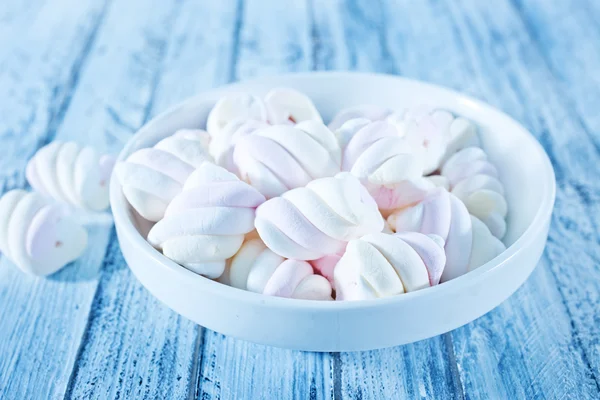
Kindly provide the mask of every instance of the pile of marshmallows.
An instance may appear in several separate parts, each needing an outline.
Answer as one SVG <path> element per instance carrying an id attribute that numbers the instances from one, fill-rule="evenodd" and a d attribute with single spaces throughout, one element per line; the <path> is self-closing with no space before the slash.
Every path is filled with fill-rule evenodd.
<path id="1" fill-rule="evenodd" d="M 34 191 L 18 189 L 12 190 L 3 195 L 0 201 L 0 251 L 26 273 L 38 276 L 50 275 L 77 258 L 83 253 L 87 245 L 87 232 L 82 223 L 83 219 L 90 221 L 109 206 L 109 180 L 115 161 L 114 157 L 101 154 L 91 147 L 82 147 L 72 142 L 63 142 L 55 141 L 40 149 L 29 162 L 26 169 L 26 178 Z"/>
<path id="2" fill-rule="evenodd" d="M 361 106 L 340 111 L 327 126 L 310 99 L 298 91 L 284 88 L 271 90 L 263 99 L 246 93 L 228 95 L 218 101 L 208 116 L 206 131 L 198 129 L 179 130 L 150 148 L 140 149 L 115 166 L 115 158 L 71 142 L 54 142 L 42 148 L 27 164 L 26 176 L 33 190 L 10 190 L 0 200 L 0 251 L 25 272 L 36 275 L 49 275 L 80 256 L 87 246 L 87 234 L 80 217 L 103 211 L 108 207 L 108 182 L 114 168 L 130 206 L 142 217 L 153 224 L 147 237 L 149 243 L 169 258 L 191 271 L 241 289 L 281 297 L 321 300 L 358 300 L 396 295 L 445 282 L 483 265 L 506 249 L 501 241 L 506 229 L 507 204 L 497 170 L 482 149 L 474 124 L 445 111 L 421 106 L 399 112 L 375 106 Z"/>
<path id="3" fill-rule="evenodd" d="M 283 88 L 270 91 L 263 99 L 247 93 L 227 95 L 218 101 L 208 116 L 206 130 L 179 130 L 150 148 L 138 150 L 114 168 L 129 204 L 139 215 L 154 224 L 147 235 L 148 242 L 167 257 L 191 271 L 240 289 L 281 297 L 321 300 L 357 300 L 391 296 L 436 285 L 464 274 L 494 258 L 506 248 L 500 240 L 506 232 L 507 205 L 497 171 L 481 148 L 475 125 L 444 110 L 419 107 L 399 112 L 369 105 L 340 111 L 327 127 L 312 101 L 299 91 Z"/>

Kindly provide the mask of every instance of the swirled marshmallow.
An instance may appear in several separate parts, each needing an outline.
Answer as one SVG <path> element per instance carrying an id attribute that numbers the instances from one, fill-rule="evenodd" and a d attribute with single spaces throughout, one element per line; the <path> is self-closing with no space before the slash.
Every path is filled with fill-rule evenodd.
<path id="1" fill-rule="evenodd" d="M 442 283 L 479 267 L 496 256 L 505 249 L 504 244 L 494 237 L 484 224 L 469 213 L 463 202 L 454 195 L 441 188 L 433 190 L 421 203 L 396 211 L 388 217 L 388 222 L 393 230 L 397 232 L 413 231 L 440 236 L 445 241 L 446 264 L 441 279 Z"/>
<path id="2" fill-rule="evenodd" d="M 305 121 L 294 126 L 278 125 L 258 130 L 252 134 L 240 138 L 234 150 L 233 159 L 241 177 L 255 187 L 268 198 L 276 197 L 289 190 L 304 186 L 312 180 L 333 175 L 340 171 L 340 149 L 334 134 L 324 125 L 317 121 Z"/>
<path id="3" fill-rule="evenodd" d="M 4 195 L 0 200 L 0 249 L 5 256 L 12 261 L 23 271 L 29 274 L 40 276 L 44 276 L 52 274 L 79 257 L 83 252 L 87 244 L 87 233 L 81 226 L 71 219 L 65 216 L 57 204 L 48 204 L 41 194 L 33 192 L 27 192 L 23 190 L 12 190 Z"/>
<path id="4" fill-rule="evenodd" d="M 296 124 L 305 121 L 311 120 L 323 122 L 320 114 L 311 99 L 299 91 L 289 88 L 277 88 L 268 92 L 264 99 L 268 112 L 270 124 Z"/>
<path id="5" fill-rule="evenodd" d="M 384 214 L 388 213 L 392 210 L 419 202 L 434 185 L 422 178 L 423 172 L 423 165 L 418 154 L 414 154 L 414 148 L 405 140 L 398 136 L 396 128 L 390 123 L 383 121 L 370 122 L 366 119 L 353 119 L 348 121 L 336 131 L 342 151 L 342 171 L 348 171 L 359 179 L 373 197 Z"/>
<path id="6" fill-rule="evenodd" d="M 192 271 L 210 278 L 218 278 L 223 272 L 226 260 L 234 255 L 242 245 L 245 235 L 254 229 L 255 209 L 266 200 L 256 189 L 241 181 L 233 174 L 209 162 L 205 162 L 189 176 L 181 192 L 173 198 L 166 210 L 164 216 L 148 233 L 148 242 L 163 253 L 167 257 Z"/>
<path id="7" fill-rule="evenodd" d="M 329 127 L 332 131 L 336 131 L 349 120 L 354 119 L 366 119 L 372 122 L 385 120 L 389 116 L 392 114 L 392 110 L 385 107 L 370 105 L 359 105 L 361 106 L 350 107 L 342 110 L 337 113 L 329 124 Z"/>
<path id="8" fill-rule="evenodd" d="M 480 141 L 474 124 L 466 118 L 453 116 L 450 112 L 425 105 L 420 105 L 399 113 L 392 114 L 388 117 L 388 121 L 393 122 L 399 130 L 401 135 L 416 143 L 422 142 L 427 147 L 423 150 L 429 160 L 425 168 L 425 173 L 429 174 L 438 168 L 452 155 L 463 148 L 473 146 L 480 147 Z"/>
<path id="9" fill-rule="evenodd" d="M 74 142 L 65 142 L 55 141 L 40 149 L 29 162 L 26 169 L 26 177 L 33 189 L 59 202 L 63 202 L 82 209 L 92 211 L 100 211 L 106 209 L 109 204 L 109 180 L 115 161 L 111 155 L 101 155 L 91 147 L 82 147 Z"/>
<path id="10" fill-rule="evenodd" d="M 337 300 L 359 300 L 386 297 L 417 290 L 437 284 L 443 271 L 446 259 L 443 247 L 443 240 L 437 235 L 426 235 L 415 232 L 408 232 L 399 234 L 374 233 L 349 242 L 346 251 L 335 267 L 334 276 Z"/>
<path id="11" fill-rule="evenodd" d="M 288 260 L 274 253 L 259 239 L 252 239 L 245 242 L 229 263 L 227 271 L 228 279 L 230 285 L 237 288 L 267 295 L 298 299 L 321 300 L 331 300 L 332 288 L 328 280 L 321 276 L 315 274 L 310 264 L 304 261 Z"/>
<path id="12" fill-rule="evenodd" d="M 508 206 L 504 194 L 504 188 L 498 177 L 498 172 L 495 166 L 489 162 L 487 155 L 480 147 L 470 147 L 461 150 L 448 159 L 442 169 L 442 175 L 448 179 L 452 193 L 464 202 L 469 212 L 485 223 L 493 235 L 501 239 L 506 234 L 506 223 L 505 219 L 508 211 Z"/>
<path id="13" fill-rule="evenodd" d="M 233 123 L 246 122 L 244 121 L 253 120 L 266 122 L 268 119 L 268 114 L 266 105 L 261 99 L 248 93 L 233 93 L 222 97 L 214 106 L 211 110 L 207 118 L 207 130 L 212 138 L 216 138 L 220 136 L 228 124 Z"/>
<path id="14" fill-rule="evenodd" d="M 342 251 L 347 241 L 375 232 L 381 232 L 384 222 L 374 200 L 356 178 L 347 173 L 341 173 L 333 177 L 323 178 L 312 181 L 305 187 L 291 190 L 262 204 L 257 210 L 255 225 L 260 237 L 271 250 L 282 257 L 303 260 L 315 260 L 326 255 L 336 254 Z"/>
<path id="15" fill-rule="evenodd" d="M 389 116 L 387 121 L 393 124 L 397 129 L 400 136 L 410 143 L 417 153 L 423 164 L 423 171 L 426 176 L 438 169 L 446 151 L 447 140 L 442 127 L 433 115 L 426 114 L 419 109 L 415 109 L 404 112 L 396 113 Z"/>
<path id="16" fill-rule="evenodd" d="M 255 120 L 236 120 L 226 125 L 221 134 L 212 138 L 209 147 L 209 152 L 214 159 L 217 165 L 221 166 L 234 173 L 239 173 L 233 161 L 233 153 L 236 145 L 240 138 L 251 134 L 259 129 L 265 128 L 269 126 L 266 122 Z"/>
<path id="17" fill-rule="evenodd" d="M 190 174 L 204 162 L 213 160 L 205 149 L 208 142 L 208 136 L 206 132 L 201 130 L 181 130 L 157 143 L 154 147 L 141 149 L 130 155 L 125 162 L 118 162 L 115 168 L 116 175 L 123 188 L 123 193 L 132 207 L 144 218 L 150 221 L 156 222 L 164 216 L 165 210 L 172 199 L 181 192 L 182 188 Z"/>
<path id="18" fill-rule="evenodd" d="M 335 267 L 341 258 L 341 254 L 330 254 L 332 255 L 327 255 L 318 259 L 310 261 L 310 263 L 315 271 L 315 272 L 324 277 L 332 284 L 334 283 L 334 279 L 333 275 Z"/>

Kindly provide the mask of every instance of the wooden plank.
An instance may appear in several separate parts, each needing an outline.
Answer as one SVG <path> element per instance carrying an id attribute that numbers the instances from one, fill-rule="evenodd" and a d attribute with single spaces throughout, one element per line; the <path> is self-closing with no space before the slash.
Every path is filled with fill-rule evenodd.
<path id="1" fill-rule="evenodd" d="M 103 22 L 106 9 L 103 1 L 82 1 L 75 4 L 57 3 L 40 11 L 36 17 L 24 24 L 25 30 L 13 27 L 10 40 L 16 50 L 3 60 L 0 76 L 0 136 L 2 143 L 0 150 L 0 179 L 2 191 L 25 186 L 24 169 L 27 160 L 41 144 L 53 136 L 68 107 L 81 70 L 89 57 L 90 48 Z M 80 337 L 85 325 L 89 295 L 94 289 L 93 275 L 89 267 L 90 260 L 101 260 L 104 248 L 92 248 L 83 256 L 78 269 L 71 267 L 49 279 L 38 279 L 24 275 L 7 260 L 3 258 L 0 267 L 0 310 L 2 329 L 0 333 L 0 398 L 55 398 L 63 395 L 74 360 Z M 37 4 L 33 1 L 32 8 L 12 8 L 12 13 L 34 11 Z M 28 17 L 12 14 L 11 22 L 25 21 Z M 96 231 L 91 231 L 90 240 L 102 242 Z M 69 10 L 57 11 L 69 5 Z"/>
<path id="2" fill-rule="evenodd" d="M 196 90 L 222 81 L 221 69 L 224 60 L 204 63 L 204 59 L 219 59 L 222 53 L 228 54 L 233 20 L 226 3 L 212 6 L 196 2 L 164 2 L 160 7 L 148 8 L 144 4 L 122 0 L 115 12 L 115 19 L 109 25 L 115 28 L 99 39 L 98 57 L 91 62 L 90 74 L 82 78 L 82 92 L 78 110 L 84 111 L 101 101 L 103 106 L 93 122 L 106 141 L 115 141 L 113 137 L 126 137 L 134 132 L 151 116 Z M 197 352 L 201 337 L 195 324 L 179 316 L 153 298 L 132 275 L 124 263 L 116 240 L 113 234 L 100 277 L 98 289 L 91 305 L 90 317 L 67 393 L 67 397 L 80 398 L 186 398 L 189 388 L 195 388 Z M 126 20 L 135 14 L 137 21 L 134 25 Z M 128 37 L 129 44 L 124 45 L 120 37 Z M 108 65 L 113 72 L 101 73 Z M 178 82 L 174 85 L 174 76 L 178 76 Z M 73 119 L 74 125 L 77 120 L 78 112 Z"/>
<path id="3" fill-rule="evenodd" d="M 201 367 L 199 372 L 197 397 L 204 399 L 218 398 L 227 399 L 247 398 L 251 399 L 328 398 L 332 397 L 331 372 L 331 358 L 329 354 L 310 353 L 285 350 L 258 345 L 231 338 L 206 330 L 201 351 Z M 233 58 L 235 63 L 230 76 L 242 79 L 273 73 L 308 70 L 312 62 L 310 35 L 309 10 L 304 1 L 282 2 L 273 0 L 260 2 L 244 2 L 238 21 L 239 47 Z"/>
<path id="4" fill-rule="evenodd" d="M 454 349 L 465 395 L 474 398 L 517 398 L 538 396 L 587 398 L 598 396 L 598 390 L 568 311 L 558 288 L 558 283 L 553 273 L 557 259 L 551 256 L 557 251 L 564 255 L 560 260 L 566 268 L 575 268 L 561 243 L 574 243 L 565 241 L 556 234 L 561 231 L 560 215 L 577 218 L 571 209 L 575 203 L 580 210 L 589 208 L 567 186 L 584 182 L 591 185 L 593 173 L 588 170 L 597 156 L 589 139 L 583 134 L 577 117 L 565 111 L 564 99 L 538 50 L 528 36 L 518 14 L 504 2 L 435 2 L 398 5 L 389 1 L 386 14 L 398 16 L 388 36 L 394 44 L 390 46 L 403 74 L 445 84 L 470 92 L 503 109 L 523 122 L 536 134 L 551 156 L 557 172 L 559 191 L 553 229 L 545 258 L 531 278 L 514 296 L 497 309 L 475 322 L 452 333 Z M 571 228 L 570 239 L 580 244 L 585 243 L 585 233 Z M 422 27 L 435 26 L 435 35 Z M 576 290 L 580 282 L 572 282 L 570 290 Z"/>
<path id="5" fill-rule="evenodd" d="M 338 369 L 339 388 L 336 392 L 339 398 L 364 399 L 405 398 L 422 398 L 426 399 L 435 398 L 447 399 L 462 398 L 461 385 L 455 363 L 450 334 L 412 344 L 374 351 L 354 353 L 341 353 L 339 367 L 337 363 L 334 368 Z"/>
<path id="6" fill-rule="evenodd" d="M 582 3 L 572 4 L 560 2 L 549 8 L 539 1 L 515 1 L 516 8 L 521 14 L 532 38 L 539 46 L 541 54 L 556 79 L 558 89 L 564 97 L 565 105 L 574 116 L 579 119 L 583 129 L 578 130 L 579 136 L 589 136 L 585 144 L 593 143 L 598 150 L 600 143 L 600 116 L 597 110 L 600 99 L 600 33 L 597 22 L 600 10 L 597 2 L 590 2 L 587 7 Z M 598 199 L 598 185 L 591 176 L 589 181 L 564 184 L 564 191 L 560 199 L 562 206 L 556 217 L 558 227 L 551 237 L 553 244 L 549 253 L 553 273 L 559 285 L 559 289 L 565 301 L 587 361 L 597 382 L 600 378 L 600 343 L 597 323 L 600 319 L 600 311 L 596 305 L 600 302 L 600 253 L 597 243 L 600 233 L 600 211 Z M 571 258 L 574 251 L 580 255 L 576 266 Z M 587 167 L 597 174 L 599 166 L 595 163 Z M 569 249 L 565 248 L 561 243 L 569 243 Z M 571 136 L 571 140 L 579 139 Z"/>
<path id="7" fill-rule="evenodd" d="M 534 0 L 512 0 L 514 6 L 524 20 L 524 24 L 533 41 L 538 45 L 541 54 L 555 78 L 555 82 L 562 92 L 566 103 L 572 113 L 577 113 L 595 145 L 600 148 L 600 136 L 592 133 L 597 132 L 600 125 L 600 116 L 597 111 L 597 106 L 600 102 L 600 63 L 598 17 L 600 17 L 600 6 L 594 1 L 588 2 L 587 7 L 584 1 L 576 2 L 570 1 L 558 2 L 551 7 L 542 1 Z"/>
<path id="8" fill-rule="evenodd" d="M 198 398 L 207 399 L 238 399 L 242 398 L 255 399 L 323 399 L 333 397 L 331 361 L 328 353 L 316 353 L 295 351 L 254 344 L 226 337 L 213 331 L 206 330 L 202 352 L 202 364 Z"/>
<path id="9" fill-rule="evenodd" d="M 10 1 L 5 1 L 0 3 L 0 72 L 3 68 L 3 64 L 6 60 L 6 55 L 11 53 L 21 42 L 13 39 L 23 37 L 34 23 L 40 13 L 43 13 L 47 10 L 44 7 L 45 0 L 33 0 L 28 2 Z"/>
<path id="10" fill-rule="evenodd" d="M 0 72 L 0 95 L 3 101 L 0 105 L 0 138 L 5 142 L 0 151 L 0 182 L 3 190 L 21 186 L 24 182 L 24 167 L 29 157 L 37 150 L 38 146 L 52 136 L 70 102 L 73 88 L 77 85 L 79 71 L 89 55 L 89 47 L 94 40 L 101 24 L 105 0 L 92 0 L 79 2 L 64 12 L 58 12 L 59 7 L 66 8 L 68 1 L 66 0 L 51 7 L 46 7 L 32 23 L 31 27 L 20 36 L 10 38 L 16 49 L 3 63 Z"/>
<path id="11" fill-rule="evenodd" d="M 283 2 L 275 0 L 265 0 L 260 2 L 245 1 L 240 8 L 244 11 L 239 22 L 239 38 L 238 51 L 233 66 L 235 70 L 234 77 L 240 80 L 254 77 L 286 72 L 293 72 L 310 70 L 312 63 L 312 52 L 309 16 L 309 9 L 305 0 L 295 0 Z"/>
<path id="12" fill-rule="evenodd" d="M 350 53 L 348 47 L 345 42 L 344 13 L 344 8 L 345 0 L 333 0 L 325 2 L 318 2 L 311 0 L 308 5 L 311 27 L 311 36 L 313 48 L 312 57 L 312 68 L 316 70 L 325 70 L 346 69 L 350 69 Z"/>

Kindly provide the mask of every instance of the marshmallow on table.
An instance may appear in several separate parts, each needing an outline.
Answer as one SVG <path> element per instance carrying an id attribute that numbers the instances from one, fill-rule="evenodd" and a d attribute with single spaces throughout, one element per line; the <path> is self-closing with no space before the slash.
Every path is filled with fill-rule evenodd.
<path id="1" fill-rule="evenodd" d="M 109 180 L 115 161 L 111 155 L 101 155 L 91 147 L 82 147 L 74 142 L 65 142 L 55 141 L 40 149 L 29 162 L 26 169 L 27 179 L 33 189 L 57 201 L 69 204 L 75 207 L 90 211 L 101 211 L 107 208 L 109 204 Z"/>
<path id="2" fill-rule="evenodd" d="M 415 232 L 407 232 L 396 234 L 376 233 L 367 235 L 349 242 L 346 251 L 337 264 L 334 271 L 334 277 L 337 300 L 360 300 L 391 296 L 420 289 L 438 284 L 446 259 L 443 247 L 443 241 L 438 235 L 427 235 Z"/>
<path id="3" fill-rule="evenodd" d="M 495 257 L 505 250 L 505 245 L 491 233 L 484 223 L 470 214 L 462 201 L 454 195 L 441 188 L 436 188 L 423 201 L 413 206 L 396 211 L 388 217 L 388 222 L 395 232 L 404 232 L 411 231 L 438 235 L 445 241 L 446 263 L 441 279 L 443 282 L 453 279 L 481 266 Z"/>
<path id="4" fill-rule="evenodd" d="M 165 210 L 172 199 L 181 192 L 183 186 L 190 174 L 204 162 L 212 160 L 206 149 L 208 142 L 208 134 L 202 130 L 179 130 L 174 134 L 158 142 L 154 147 L 141 149 L 130 155 L 126 161 L 118 163 L 115 168 L 115 173 L 123 188 L 123 193 L 132 207 L 145 219 L 155 222 L 161 219 L 164 215 Z"/>
<path id="5" fill-rule="evenodd" d="M 348 171 L 359 179 L 372 195 L 381 211 L 385 214 L 395 209 L 416 203 L 424 198 L 428 191 L 434 188 L 433 184 L 423 178 L 423 164 L 421 158 L 414 151 L 414 147 L 398 135 L 397 129 L 390 123 L 383 121 L 371 122 L 367 119 L 352 119 L 343 124 L 336 132 L 342 151 L 342 171 Z"/>
<path id="6" fill-rule="evenodd" d="M 16 264 L 20 269 L 29 274 L 41 276 L 50 275 L 77 258 L 83 253 L 87 244 L 87 232 L 77 223 L 63 214 L 60 206 L 56 204 L 48 204 L 41 194 L 33 192 L 27 192 L 23 190 L 12 190 L 4 195 L 0 200 L 0 249 L 5 256 Z"/>
<path id="7" fill-rule="evenodd" d="M 318 178 L 335 175 L 340 169 L 340 149 L 334 134 L 321 122 L 310 120 L 298 124 L 294 126 L 278 125 L 257 130 L 252 134 L 241 137 L 236 144 L 233 155 L 233 159 L 242 179 L 248 182 L 255 187 L 268 198 L 276 197 L 291 189 L 304 186 L 311 181 Z"/>
<path id="8" fill-rule="evenodd" d="M 271 250 L 282 257 L 300 260 L 315 260 L 327 255 L 336 254 L 343 250 L 347 241 L 357 238 L 369 233 L 381 232 L 384 222 L 375 202 L 361 183 L 348 173 L 341 173 L 333 177 L 317 179 L 302 188 L 298 188 L 285 192 L 282 196 L 273 198 L 264 203 L 257 209 L 255 225 L 260 237 Z"/>
<path id="9" fill-rule="evenodd" d="M 292 260 L 286 259 L 274 253 L 259 239 L 252 239 L 246 241 L 230 261 L 224 276 L 229 285 L 237 288 L 267 295 L 299 299 L 322 300 L 331 300 L 332 288 L 328 280 L 322 276 L 314 274 L 313 268 L 305 261 Z"/>
<path id="10" fill-rule="evenodd" d="M 350 107 L 342 110 L 337 113 L 329 124 L 329 128 L 333 131 L 337 130 L 348 121 L 352 119 L 358 119 L 356 118 L 366 119 L 373 122 L 385 120 L 386 118 L 392 114 L 392 110 L 384 107 L 369 105 L 359 105 L 361 106 Z"/>
<path id="11" fill-rule="evenodd" d="M 277 88 L 268 92 L 264 99 L 268 113 L 268 119 L 271 124 L 287 124 L 291 123 L 295 124 L 305 121 L 312 120 L 322 122 L 322 118 L 311 99 L 302 93 L 296 90 L 288 88 Z"/>
<path id="12" fill-rule="evenodd" d="M 266 199 L 258 191 L 221 167 L 205 162 L 189 176 L 181 192 L 173 198 L 166 210 L 163 218 L 155 224 L 148 234 L 148 242 L 169 258 L 192 271 L 210 278 L 218 278 L 223 272 L 227 259 L 233 256 L 240 248 L 244 240 L 244 235 L 254 230 L 255 210 Z"/>
<path id="13" fill-rule="evenodd" d="M 493 235 L 501 239 L 506 234 L 506 223 L 505 219 L 508 211 L 508 206 L 504 194 L 504 188 L 498 177 L 498 172 L 495 166 L 488 161 L 487 154 L 479 147 L 470 147 L 461 150 L 448 159 L 442 168 L 442 174 L 448 181 L 451 192 L 464 202 L 469 212 L 487 225 Z"/>
<path id="14" fill-rule="evenodd" d="M 211 110 L 207 119 L 207 130 L 212 138 L 219 137 L 230 123 L 244 122 L 249 120 L 253 120 L 267 122 L 268 118 L 268 113 L 266 105 L 261 99 L 248 93 L 233 93 L 225 96 L 220 99 Z"/>

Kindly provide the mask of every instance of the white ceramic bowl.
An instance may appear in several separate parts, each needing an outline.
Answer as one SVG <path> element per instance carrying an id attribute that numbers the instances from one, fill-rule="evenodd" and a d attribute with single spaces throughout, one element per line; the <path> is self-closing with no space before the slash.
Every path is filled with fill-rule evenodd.
<path id="1" fill-rule="evenodd" d="M 338 72 L 325 72 L 277 76 L 234 84 L 203 93 L 184 102 L 150 121 L 130 140 L 119 156 L 120 161 L 137 149 L 150 146 L 180 128 L 204 127 L 208 112 L 217 99 L 227 92 L 246 91 L 262 96 L 271 88 L 284 86 L 298 89 L 311 97 L 327 121 L 341 108 L 362 104 L 372 104 L 396 108 L 419 104 L 429 104 L 450 110 L 476 122 L 486 150 L 498 168 L 505 187 L 509 205 L 508 230 L 504 241 L 509 247 L 501 255 L 476 270 L 449 282 L 419 291 L 383 299 L 351 302 L 324 302 L 270 297 L 229 287 L 195 274 L 168 259 L 150 246 L 140 234 L 146 228 L 139 224 L 122 194 L 121 187 L 114 175 L 111 181 L 111 204 L 122 252 L 133 273 L 152 294 L 176 312 L 203 326 L 221 333 L 253 342 L 286 348 L 314 351 L 352 351 L 382 348 L 421 340 L 453 330 L 487 313 L 506 299 L 523 284 L 537 264 L 545 246 L 555 195 L 555 179 L 551 164 L 542 147 L 525 128 L 503 113 L 481 102 L 442 87 L 392 76 Z"/>

